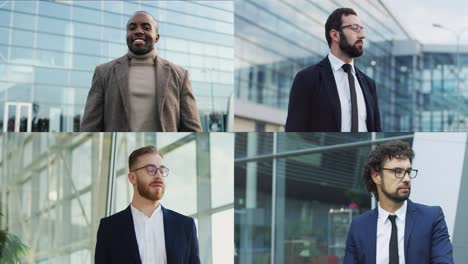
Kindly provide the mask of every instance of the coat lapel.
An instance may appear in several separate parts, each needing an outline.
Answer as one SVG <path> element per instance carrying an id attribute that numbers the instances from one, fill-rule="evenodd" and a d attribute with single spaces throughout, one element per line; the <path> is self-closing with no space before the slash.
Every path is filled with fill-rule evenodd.
<path id="1" fill-rule="evenodd" d="M 162 120 L 163 120 L 162 115 L 168 87 L 169 77 L 171 76 L 170 69 L 165 63 L 158 55 L 155 59 L 156 75 L 156 99 L 157 109 L 158 113 L 157 114 L 159 121 L 158 123 L 163 126 Z M 162 126 L 159 130 L 164 131 Z"/>
<path id="2" fill-rule="evenodd" d="M 367 263 L 376 263 L 376 257 L 377 231 L 378 211 L 376 207 L 375 209 L 373 209 L 368 219 L 367 229 L 368 239 L 368 243 L 369 243 L 367 247 L 364 248 L 370 248 L 369 254 L 369 258 Z"/>
<path id="3" fill-rule="evenodd" d="M 414 205 L 414 203 L 409 200 L 407 200 L 407 208 L 405 224 L 404 244 L 405 252 L 405 261 L 407 262 L 406 256 L 407 258 L 408 254 L 408 247 L 409 243 L 408 242 L 410 238 L 414 225 L 417 212 L 416 213 L 416 208 Z"/>
<path id="4" fill-rule="evenodd" d="M 120 93 L 120 97 L 122 101 L 126 117 L 127 124 L 129 124 L 130 119 L 129 112 L 129 103 L 128 99 L 129 89 L 129 60 L 128 55 L 125 55 L 118 59 L 118 60 L 115 67 L 115 72 L 117 80 L 117 84 L 119 88 Z"/>
<path id="5" fill-rule="evenodd" d="M 324 77 L 324 88 L 326 91 L 328 99 L 332 107 L 335 118 L 337 122 L 338 130 L 341 131 L 341 107 L 337 87 L 333 73 L 333 69 L 327 56 L 318 64 Z"/>
<path id="6" fill-rule="evenodd" d="M 128 223 L 128 227 L 124 230 L 121 231 L 126 232 L 125 236 L 122 237 L 127 238 L 123 241 L 129 243 L 129 247 L 131 255 L 133 258 L 135 263 L 141 264 L 140 254 L 139 252 L 138 243 L 136 237 L 133 219 L 130 206 L 129 205 L 125 211 L 126 217 L 126 222 Z"/>
<path id="7" fill-rule="evenodd" d="M 167 263 L 172 263 L 176 260 L 177 256 L 176 247 L 173 242 L 175 241 L 176 237 L 176 232 L 170 212 L 169 212 L 163 207 L 161 207 L 163 213 L 165 244 L 166 249 Z"/>
<path id="8" fill-rule="evenodd" d="M 360 86 L 363 93 L 364 98 L 366 107 L 366 111 L 367 117 L 366 124 L 368 127 L 369 130 L 369 124 L 367 124 L 367 120 L 373 120 L 373 106 L 369 103 L 372 102 L 373 102 L 373 98 L 369 98 L 371 97 L 370 88 L 368 87 L 366 82 L 362 81 L 361 72 L 355 66 L 356 76 L 357 78 Z"/>

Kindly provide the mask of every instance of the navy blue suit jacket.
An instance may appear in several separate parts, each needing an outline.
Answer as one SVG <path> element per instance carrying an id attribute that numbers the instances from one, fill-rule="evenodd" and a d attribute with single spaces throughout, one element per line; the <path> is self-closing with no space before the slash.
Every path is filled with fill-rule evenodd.
<path id="1" fill-rule="evenodd" d="M 295 78 L 291 89 L 289 102 L 288 113 L 285 129 L 286 132 L 341 132 L 341 107 L 337 88 L 329 59 L 326 56 L 320 63 L 300 71 Z M 378 132 L 382 131 L 375 82 L 355 67 L 356 75 L 362 90 L 365 101 L 367 116 L 366 124 L 368 132 Z"/>
<path id="2" fill-rule="evenodd" d="M 116 263 L 141 264 L 141 261 L 134 226 L 133 219 L 130 206 L 126 209 L 111 216 L 101 219 L 97 235 L 97 240 L 95 254 L 95 264 L 101 264 Z M 168 264 L 185 264 L 187 263 L 200 264 L 198 243 L 195 224 L 193 219 L 162 207 L 164 226 L 166 254 Z"/>
<path id="3" fill-rule="evenodd" d="M 440 264 L 442 263 L 453 264 L 452 248 L 442 210 L 439 206 L 430 206 L 414 203 L 408 200 L 405 224 L 404 246 L 405 248 L 405 263 L 410 264 Z M 377 224 L 378 212 L 377 208 L 354 218 L 349 231 L 346 246 L 344 264 L 375 264 L 376 260 Z"/>

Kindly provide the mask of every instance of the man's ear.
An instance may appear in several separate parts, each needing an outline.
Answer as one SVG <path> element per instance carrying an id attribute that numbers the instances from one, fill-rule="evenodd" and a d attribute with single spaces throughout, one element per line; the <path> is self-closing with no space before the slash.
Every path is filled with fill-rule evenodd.
<path id="1" fill-rule="evenodd" d="M 372 170 L 371 175 L 372 179 L 376 185 L 380 185 L 381 183 L 382 178 L 381 177 L 380 173 L 376 171 Z"/>
<path id="2" fill-rule="evenodd" d="M 135 185 L 136 183 L 136 177 L 135 173 L 131 172 L 128 173 L 128 178 L 132 185 Z"/>
<path id="3" fill-rule="evenodd" d="M 329 34 L 330 38 L 336 42 L 339 42 L 340 40 L 340 32 L 334 29 L 331 29 L 329 32 Z"/>

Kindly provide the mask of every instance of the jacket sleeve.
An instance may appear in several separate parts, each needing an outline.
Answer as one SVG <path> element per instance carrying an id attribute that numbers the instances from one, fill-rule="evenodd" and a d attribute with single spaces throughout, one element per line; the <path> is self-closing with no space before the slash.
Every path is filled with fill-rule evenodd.
<path id="1" fill-rule="evenodd" d="M 95 264 L 105 264 L 110 263 L 110 261 L 108 257 L 108 244 L 107 237 L 105 229 L 105 225 L 102 219 L 101 219 L 97 234 L 97 239 L 95 251 Z"/>
<path id="2" fill-rule="evenodd" d="M 190 251 L 189 260 L 189 264 L 200 264 L 199 251 L 198 241 L 197 237 L 197 233 L 195 223 L 193 219 L 191 219 L 191 226 L 192 224 L 191 232 Z"/>
<path id="3" fill-rule="evenodd" d="M 179 127 L 178 132 L 202 132 L 199 114 L 195 98 L 192 91 L 191 82 L 189 78 L 189 72 L 186 70 L 184 70 L 184 77 L 182 82 L 182 86 L 180 92 L 180 123 Z"/>
<path id="4" fill-rule="evenodd" d="M 346 243 L 345 254 L 343 263 L 346 264 L 355 264 L 359 263 L 358 260 L 358 251 L 354 235 L 354 220 L 351 224 L 350 229 L 349 229 Z"/>
<path id="5" fill-rule="evenodd" d="M 454 262 L 452 254 L 453 254 L 453 248 L 449 238 L 449 236 L 445 220 L 443 212 L 441 208 L 437 206 L 437 215 L 435 220 L 433 224 L 431 246 L 431 263 L 438 264 L 453 264 Z"/>
<path id="6" fill-rule="evenodd" d="M 289 101 L 287 118 L 285 128 L 286 132 L 308 132 L 308 110 L 307 105 L 311 102 L 308 102 L 309 96 L 307 96 L 307 83 L 304 79 L 304 72 L 299 72 L 296 76 L 293 82 L 290 93 Z"/>
<path id="7" fill-rule="evenodd" d="M 92 86 L 88 94 L 87 100 L 83 117 L 80 130 L 82 132 L 97 132 L 104 131 L 104 97 L 105 99 L 104 88 L 102 82 L 102 78 L 99 73 L 99 69 L 100 68 L 96 67 L 92 81 Z"/>

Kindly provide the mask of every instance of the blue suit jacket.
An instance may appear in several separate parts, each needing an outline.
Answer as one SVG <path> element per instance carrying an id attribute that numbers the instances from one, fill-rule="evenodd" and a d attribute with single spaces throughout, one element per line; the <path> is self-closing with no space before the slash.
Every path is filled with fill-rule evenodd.
<path id="1" fill-rule="evenodd" d="M 404 244 L 405 250 L 405 263 L 410 264 L 438 264 L 442 263 L 453 264 L 452 248 L 442 210 L 439 206 L 430 206 L 414 203 L 408 200 L 405 227 Z M 344 264 L 375 264 L 376 260 L 377 224 L 378 212 L 377 208 L 354 218 L 349 231 L 346 246 Z"/>
<path id="2" fill-rule="evenodd" d="M 97 239 L 95 255 L 95 264 L 122 263 L 128 263 L 141 264 L 138 246 L 135 233 L 133 219 L 130 206 L 126 209 L 111 216 L 101 219 L 97 235 Z M 192 263 L 196 264 L 200 264 L 198 243 L 195 224 L 193 219 L 162 207 L 164 223 L 165 243 L 167 259 L 167 263 L 171 264 L 175 263 L 180 264 Z"/>
<path id="3" fill-rule="evenodd" d="M 286 132 L 341 132 L 341 107 L 337 87 L 329 59 L 326 56 L 322 61 L 315 65 L 300 71 L 296 76 L 293 83 L 290 94 L 287 119 L 285 127 Z M 355 67 L 357 79 L 362 90 L 365 101 L 367 116 L 366 124 L 368 132 L 382 132 L 376 87 L 375 82 L 357 68 Z"/>

